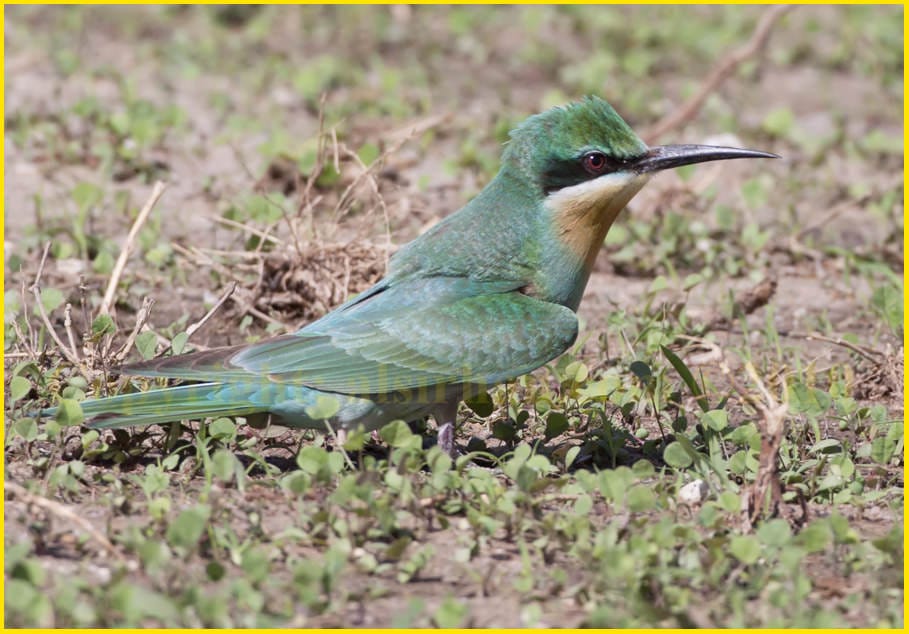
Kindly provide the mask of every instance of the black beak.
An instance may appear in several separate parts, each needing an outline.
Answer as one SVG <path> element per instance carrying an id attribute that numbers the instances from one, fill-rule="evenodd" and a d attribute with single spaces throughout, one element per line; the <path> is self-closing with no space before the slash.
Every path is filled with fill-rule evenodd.
<path id="1" fill-rule="evenodd" d="M 683 145 L 653 146 L 643 157 L 633 162 L 632 169 L 639 173 L 648 173 L 702 162 L 741 158 L 781 158 L 778 155 L 761 151 L 723 147 L 699 145 Z"/>

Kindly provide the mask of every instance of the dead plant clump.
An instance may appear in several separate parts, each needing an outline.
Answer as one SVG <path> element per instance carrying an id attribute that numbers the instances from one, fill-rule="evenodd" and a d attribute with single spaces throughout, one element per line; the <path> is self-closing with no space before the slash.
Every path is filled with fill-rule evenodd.
<path id="1" fill-rule="evenodd" d="M 886 351 L 881 354 L 880 358 L 863 364 L 856 377 L 854 392 L 856 398 L 866 400 L 879 400 L 886 397 L 894 399 L 899 402 L 903 401 L 904 389 L 904 351 L 902 347 L 894 352 L 889 345 Z"/>
<path id="2" fill-rule="evenodd" d="M 364 241 L 354 241 L 344 244 L 311 244 L 303 246 L 299 252 L 295 249 L 263 255 L 261 280 L 253 287 L 245 289 L 250 295 L 249 303 L 258 310 L 286 324 L 300 324 L 319 318 L 350 297 L 366 290 L 382 278 L 385 272 L 387 259 L 387 247 Z"/>

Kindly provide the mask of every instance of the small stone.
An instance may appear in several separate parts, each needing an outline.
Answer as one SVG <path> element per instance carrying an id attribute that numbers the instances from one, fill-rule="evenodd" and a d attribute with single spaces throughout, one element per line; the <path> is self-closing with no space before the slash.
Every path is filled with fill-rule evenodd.
<path id="1" fill-rule="evenodd" d="M 701 479 L 697 479 L 685 485 L 679 490 L 678 497 L 679 501 L 688 504 L 696 504 L 702 502 L 705 498 L 709 490 L 707 483 Z"/>

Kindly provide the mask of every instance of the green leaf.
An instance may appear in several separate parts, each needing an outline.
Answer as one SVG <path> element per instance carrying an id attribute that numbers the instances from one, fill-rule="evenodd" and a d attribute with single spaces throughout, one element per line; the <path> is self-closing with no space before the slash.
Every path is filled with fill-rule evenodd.
<path id="1" fill-rule="evenodd" d="M 321 448 L 309 445 L 302 448 L 298 454 L 296 460 L 298 467 L 306 473 L 313 475 L 318 474 L 327 463 L 327 458 L 328 452 Z"/>
<path id="2" fill-rule="evenodd" d="M 171 343 L 172 355 L 178 355 L 182 353 L 185 347 L 188 340 L 188 334 L 185 332 L 180 332 L 172 338 Z"/>
<path id="3" fill-rule="evenodd" d="M 827 411 L 832 405 L 833 401 L 831 396 L 826 392 L 817 388 L 810 388 L 801 383 L 793 383 L 787 387 L 789 402 L 789 408 L 792 413 L 804 413 L 810 416 L 815 417 L 819 416 Z"/>
<path id="4" fill-rule="evenodd" d="M 626 500 L 629 510 L 633 512 L 644 512 L 653 509 L 656 505 L 656 497 L 651 487 L 643 484 L 633 486 L 628 490 Z"/>
<path id="5" fill-rule="evenodd" d="M 414 436 L 408 425 L 404 421 L 398 420 L 388 424 L 379 431 L 379 437 L 391 447 L 405 447 L 412 443 Z"/>
<path id="6" fill-rule="evenodd" d="M 760 436 L 756 426 L 752 421 L 737 427 L 725 436 L 725 440 L 730 442 L 739 447 L 748 447 L 756 451 L 760 449 Z"/>
<path id="7" fill-rule="evenodd" d="M 98 204 L 101 200 L 103 193 L 100 187 L 91 183 L 83 181 L 76 184 L 73 188 L 71 194 L 73 200 L 81 210 L 87 209 Z"/>
<path id="8" fill-rule="evenodd" d="M 809 553 L 818 552 L 825 550 L 832 540 L 832 533 L 829 525 L 823 520 L 816 520 L 804 528 L 797 536 L 798 543 Z"/>
<path id="9" fill-rule="evenodd" d="M 569 424 L 567 418 L 563 412 L 549 411 L 546 422 L 545 437 L 547 441 L 552 439 L 560 435 L 569 429 Z"/>
<path id="10" fill-rule="evenodd" d="M 693 462 L 693 460 L 686 450 L 677 440 L 667 445 L 663 453 L 663 459 L 668 466 L 678 469 L 688 468 Z"/>
<path id="11" fill-rule="evenodd" d="M 903 423 L 892 423 L 889 427 L 886 435 L 874 438 L 871 444 L 870 458 L 878 464 L 884 465 L 889 464 L 897 450 L 903 443 Z"/>
<path id="12" fill-rule="evenodd" d="M 20 376 L 14 376 L 10 382 L 10 404 L 14 403 L 28 394 L 32 387 L 31 383 L 27 378 Z"/>
<path id="13" fill-rule="evenodd" d="M 156 334 L 150 331 L 146 331 L 138 335 L 135 341 L 135 346 L 144 360 L 148 360 L 154 357 L 156 351 L 157 339 Z"/>
<path id="14" fill-rule="evenodd" d="M 780 519 L 772 519 L 761 524 L 756 531 L 757 538 L 764 544 L 769 546 L 778 547 L 782 546 L 789 542 L 792 536 L 790 527 L 787 521 Z"/>
<path id="15" fill-rule="evenodd" d="M 589 514 L 593 506 L 593 500 L 590 495 L 585 494 L 581 494 L 575 501 L 573 508 L 573 512 L 577 515 L 585 515 Z"/>
<path id="16" fill-rule="evenodd" d="M 648 477 L 655 474 L 655 469 L 652 463 L 648 460 L 642 458 L 636 461 L 632 466 L 632 473 L 639 478 Z"/>
<path id="17" fill-rule="evenodd" d="M 465 405 L 478 416 L 484 418 L 490 416 L 494 410 L 494 404 L 488 392 L 483 391 L 470 399 L 465 400 Z"/>
<path id="18" fill-rule="evenodd" d="M 759 559 L 761 552 L 761 546 L 760 542 L 755 536 L 749 535 L 736 535 L 731 538 L 729 545 L 729 550 L 731 554 L 744 564 L 749 565 L 754 564 Z"/>
<path id="19" fill-rule="evenodd" d="M 640 380 L 646 384 L 652 376 L 652 371 L 649 365 L 641 361 L 634 361 L 629 366 L 629 370 Z"/>
<path id="20" fill-rule="evenodd" d="M 209 434 L 214 438 L 225 441 L 229 441 L 234 439 L 236 435 L 236 425 L 230 418 L 222 417 L 215 420 L 209 425 L 208 430 Z"/>
<path id="21" fill-rule="evenodd" d="M 810 453 L 814 453 L 835 454 L 842 453 L 843 448 L 841 443 L 838 439 L 828 438 L 819 441 L 812 446 L 809 450 Z"/>
<path id="22" fill-rule="evenodd" d="M 53 288 L 43 288 L 40 294 L 42 307 L 44 308 L 45 312 L 49 313 L 62 305 L 65 301 L 65 297 L 59 289 Z"/>
<path id="23" fill-rule="evenodd" d="M 13 429 L 17 435 L 30 442 L 36 439 L 38 434 L 38 429 L 36 421 L 31 418 L 24 418 L 14 421 Z"/>
<path id="24" fill-rule="evenodd" d="M 357 428 L 349 430 L 347 438 L 343 445 L 344 449 L 349 452 L 354 452 L 362 450 L 365 446 L 367 441 L 367 434 L 362 426 L 357 426 Z"/>
<path id="25" fill-rule="evenodd" d="M 241 560 L 241 567 L 243 571 L 252 583 L 259 583 L 267 576 L 270 570 L 270 564 L 268 556 L 262 549 L 256 548 L 250 548 L 243 553 Z"/>
<path id="26" fill-rule="evenodd" d="M 740 512 L 743 501 L 739 495 L 732 491 L 727 490 L 721 492 L 717 499 L 720 506 L 726 511 L 730 513 Z"/>
<path id="27" fill-rule="evenodd" d="M 576 383 L 581 383 L 585 381 L 589 374 L 589 369 L 582 361 L 573 361 L 565 367 L 564 376 L 566 381 L 572 381 Z"/>
<path id="28" fill-rule="evenodd" d="M 514 424 L 509 420 L 497 420 L 493 423 L 492 434 L 495 439 L 502 440 L 506 442 L 514 442 L 518 440 L 518 434 Z"/>
<path id="29" fill-rule="evenodd" d="M 768 133 L 774 136 L 781 137 L 786 137 L 792 130 L 795 120 L 792 110 L 786 107 L 780 107 L 771 110 L 765 117 L 761 127 Z"/>
<path id="30" fill-rule="evenodd" d="M 723 431 L 728 425 L 728 416 L 726 410 L 710 410 L 702 413 L 701 418 L 702 422 L 710 429 L 719 432 Z"/>
<path id="31" fill-rule="evenodd" d="M 468 607 L 454 598 L 450 597 L 444 600 L 436 611 L 433 617 L 436 626 L 440 628 L 456 628 L 461 627 L 468 613 Z"/>
<path id="32" fill-rule="evenodd" d="M 621 466 L 615 469 L 601 471 L 599 477 L 599 486 L 600 492 L 604 497 L 612 502 L 621 503 L 625 498 L 626 492 L 633 479 L 633 472 L 627 466 Z"/>
<path id="33" fill-rule="evenodd" d="M 316 398 L 316 404 L 305 408 L 306 415 L 312 419 L 321 420 L 327 420 L 333 417 L 340 410 L 340 403 L 338 398 L 325 394 L 319 394 Z"/>
<path id="34" fill-rule="evenodd" d="M 565 470 L 569 469 L 574 462 L 580 452 L 581 447 L 576 445 L 572 447 L 566 452 L 565 457 Z"/>
<path id="35" fill-rule="evenodd" d="M 661 291 L 669 287 L 666 277 L 662 275 L 658 275 L 651 283 L 649 287 L 647 292 L 651 294 Z"/>
<path id="36" fill-rule="evenodd" d="M 111 334 L 116 332 L 116 326 L 110 315 L 106 314 L 101 314 L 92 321 L 91 332 L 93 338 L 97 338 L 107 334 Z"/>
<path id="37" fill-rule="evenodd" d="M 891 284 L 886 284 L 876 288 L 872 294 L 871 301 L 872 308 L 884 319 L 887 324 L 894 332 L 898 334 L 902 332 L 904 322 L 903 305 L 903 290 Z"/>
<path id="38" fill-rule="evenodd" d="M 361 161 L 367 166 L 373 163 L 380 155 L 380 151 L 377 145 L 367 142 L 360 147 L 357 153 Z"/>
<path id="39" fill-rule="evenodd" d="M 222 579 L 226 573 L 226 570 L 220 562 L 214 561 L 210 561 L 206 566 L 206 574 L 209 579 L 216 582 Z"/>
<path id="40" fill-rule="evenodd" d="M 174 546 L 188 549 L 193 547 L 200 540 L 205 529 L 210 515 L 210 508 L 205 505 L 200 505 L 181 512 L 173 522 L 167 528 L 166 536 L 169 543 Z"/>
<path id="41" fill-rule="evenodd" d="M 4 292 L 4 324 L 11 324 L 21 309 L 21 296 L 19 291 L 11 289 Z M 6 270 L 11 270 L 17 267 L 8 266 Z"/>
<path id="42" fill-rule="evenodd" d="M 115 265 L 114 256 L 106 250 L 99 252 L 92 262 L 92 269 L 97 273 L 107 276 L 112 272 Z"/>
<path id="43" fill-rule="evenodd" d="M 621 379 L 615 375 L 609 375 L 602 379 L 587 384 L 578 390 L 578 395 L 585 399 L 604 398 L 608 398 L 617 390 L 621 387 Z"/>
<path id="44" fill-rule="evenodd" d="M 80 425 L 84 419 L 84 414 L 79 402 L 73 399 L 63 398 L 58 405 L 58 410 L 56 416 L 56 421 L 63 426 L 71 426 Z"/>
<path id="45" fill-rule="evenodd" d="M 231 481 L 235 473 L 235 468 L 236 458 L 233 453 L 225 449 L 219 449 L 213 454 L 211 462 L 212 474 L 217 478 L 225 482 Z"/>
<path id="46" fill-rule="evenodd" d="M 662 344 L 660 347 L 664 355 L 685 383 L 695 398 L 700 408 L 706 413 L 709 409 L 709 404 L 700 386 L 687 366 L 674 352 Z"/>

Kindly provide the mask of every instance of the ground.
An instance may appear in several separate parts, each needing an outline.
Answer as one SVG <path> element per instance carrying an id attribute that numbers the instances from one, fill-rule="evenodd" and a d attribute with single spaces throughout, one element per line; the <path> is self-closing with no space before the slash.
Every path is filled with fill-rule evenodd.
<path id="1" fill-rule="evenodd" d="M 774 16 L 759 6 L 537 7 L 13 7 L 5 9 L 5 623 L 12 626 L 889 626 L 903 625 L 903 8 L 898 6 L 800 6 Z M 352 433 L 343 448 L 331 433 L 297 432 L 232 418 L 103 434 L 78 425 L 82 397 L 153 385 L 117 377 L 120 362 L 286 333 L 378 280 L 392 251 L 462 205 L 493 176 L 508 130 L 527 115 L 586 94 L 602 95 L 650 143 L 690 142 L 750 147 L 779 153 L 781 160 L 711 163 L 659 175 L 633 202 L 607 237 L 581 306 L 579 343 L 556 362 L 462 407 L 457 442 L 469 454 L 453 462 L 435 447 L 433 426 L 393 424 L 372 437 Z M 659 125 L 700 92 L 706 99 L 663 132 Z M 56 420 L 36 419 L 35 410 L 62 398 L 65 412 Z M 144 221 L 136 221 L 159 179 L 167 187 Z M 113 277 L 110 319 L 102 301 Z"/>

